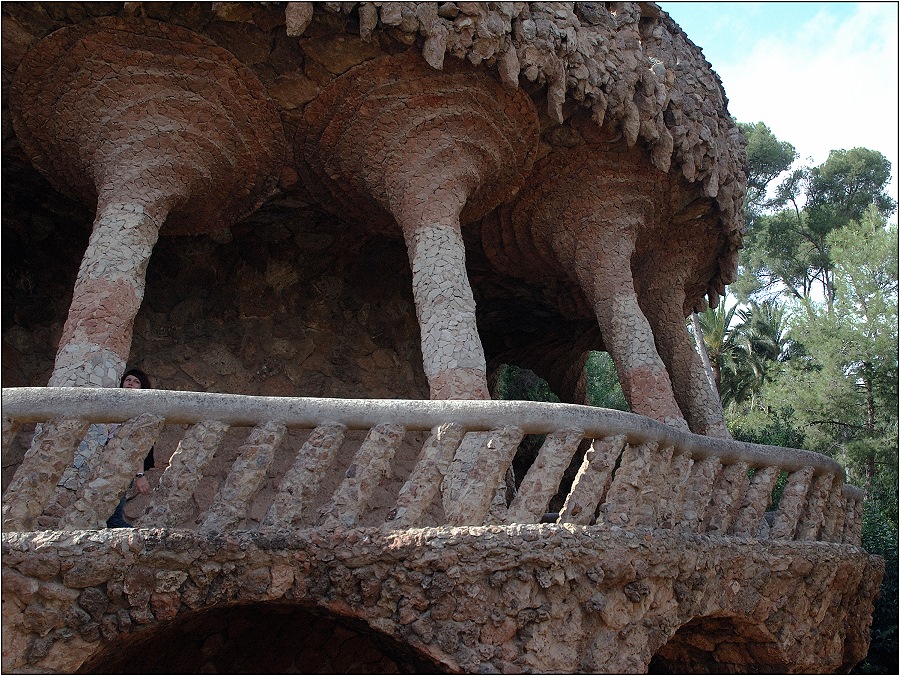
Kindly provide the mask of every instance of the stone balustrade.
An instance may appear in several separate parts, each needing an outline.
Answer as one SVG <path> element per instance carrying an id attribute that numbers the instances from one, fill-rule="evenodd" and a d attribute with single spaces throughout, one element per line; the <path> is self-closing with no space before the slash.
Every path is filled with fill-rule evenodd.
<path id="1" fill-rule="evenodd" d="M 284 398 L 172 391 L 81 388 L 3 388 L 3 451 L 7 454 L 18 428 L 25 423 L 39 423 L 34 440 L 3 497 L 4 531 L 40 530 L 35 524 L 90 424 L 123 423 L 77 491 L 75 503 L 58 525 L 63 530 L 100 528 L 164 425 L 189 425 L 136 526 L 175 527 L 192 507 L 192 496 L 229 428 L 249 428 L 237 457 L 208 509 L 193 521 L 199 531 L 216 532 L 249 528 L 354 527 L 372 508 L 373 495 L 393 471 L 392 458 L 409 433 L 429 432 L 414 465 L 382 518 L 385 530 L 419 527 L 423 515 L 437 504 L 445 526 L 475 526 L 547 522 L 600 526 L 611 529 L 661 528 L 683 533 L 777 540 L 797 540 L 860 544 L 862 490 L 844 484 L 842 467 L 828 457 L 805 451 L 696 436 L 634 414 L 576 405 L 510 401 L 444 401 Z M 266 476 L 273 473 L 279 445 L 289 430 L 311 430 L 289 468 L 277 480 L 278 491 L 262 518 L 249 527 L 248 509 Z M 546 435 L 534 462 L 516 488 L 508 485 L 512 461 L 524 435 Z M 559 513 L 546 511 L 576 453 L 589 445 Z M 338 467 L 342 479 L 324 504 L 313 502 L 322 476 Z M 355 453 L 342 452 L 346 436 L 356 429 L 367 432 Z M 776 511 L 767 513 L 779 474 L 788 474 Z"/>

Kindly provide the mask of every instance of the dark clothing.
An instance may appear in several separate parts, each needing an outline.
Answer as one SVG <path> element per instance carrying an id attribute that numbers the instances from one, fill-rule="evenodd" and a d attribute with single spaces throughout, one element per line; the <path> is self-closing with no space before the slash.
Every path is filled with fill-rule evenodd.
<path id="1" fill-rule="evenodd" d="M 118 505 L 111 517 L 107 520 L 106 524 L 108 528 L 133 528 L 132 524 L 126 521 L 124 517 L 124 511 L 127 501 L 126 495 L 123 494 Z M 154 450 L 152 447 L 144 460 L 143 471 L 146 471 L 154 467 Z"/>

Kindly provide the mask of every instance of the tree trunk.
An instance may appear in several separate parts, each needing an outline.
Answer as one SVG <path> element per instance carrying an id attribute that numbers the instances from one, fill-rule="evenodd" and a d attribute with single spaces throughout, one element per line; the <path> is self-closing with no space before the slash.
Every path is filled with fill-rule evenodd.
<path id="1" fill-rule="evenodd" d="M 863 362 L 863 385 L 865 389 L 866 403 L 866 425 L 865 430 L 866 436 L 870 438 L 874 436 L 875 426 L 875 413 L 874 400 L 872 388 L 871 365 L 867 362 Z M 874 478 L 875 468 L 875 460 L 874 453 L 870 453 L 866 456 L 865 465 L 865 486 L 867 490 L 871 487 Z"/>
<path id="2" fill-rule="evenodd" d="M 696 312 L 691 312 L 691 320 L 695 338 L 700 356 L 703 363 L 706 374 L 709 381 L 715 397 L 719 401 L 719 395 L 717 385 L 717 381 L 708 353 L 699 320 Z"/>

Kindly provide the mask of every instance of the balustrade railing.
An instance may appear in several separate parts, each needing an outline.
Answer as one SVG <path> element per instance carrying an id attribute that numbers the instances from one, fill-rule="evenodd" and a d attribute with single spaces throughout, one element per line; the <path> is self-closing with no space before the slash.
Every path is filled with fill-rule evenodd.
<path id="1" fill-rule="evenodd" d="M 842 467 L 828 457 L 806 451 L 728 441 L 684 433 L 641 416 L 584 406 L 510 401 L 445 401 L 284 398 L 155 390 L 69 388 L 3 388 L 3 454 L 7 454 L 22 423 L 38 423 L 33 440 L 3 498 L 4 531 L 39 530 L 39 519 L 90 425 L 122 423 L 76 488 L 75 502 L 58 523 L 57 529 L 100 529 L 164 426 L 188 425 L 135 527 L 181 527 L 196 505 L 193 496 L 230 428 L 247 428 L 246 436 L 210 504 L 190 521 L 197 530 L 222 532 L 251 526 L 256 528 L 353 527 L 371 513 L 374 494 L 397 469 L 391 462 L 403 442 L 415 433 L 425 439 L 417 458 L 378 517 L 385 529 L 420 527 L 426 514 L 440 514 L 440 523 L 453 526 L 553 522 L 631 529 L 639 527 L 675 529 L 687 533 L 766 539 L 811 540 L 860 545 L 862 490 L 845 484 Z M 287 469 L 274 478 L 277 490 L 263 515 L 250 520 L 251 505 L 265 479 L 287 462 L 274 463 L 287 432 L 310 431 Z M 512 461 L 525 435 L 545 435 L 536 457 L 517 487 L 510 486 Z M 558 512 L 548 513 L 548 504 L 563 488 L 563 476 L 581 447 L 583 459 Z M 324 475 L 338 471 L 341 479 L 325 499 L 319 497 Z M 787 476 L 777 509 L 767 513 L 779 475 Z M 354 429 L 367 432 L 358 447 L 345 442 Z"/>

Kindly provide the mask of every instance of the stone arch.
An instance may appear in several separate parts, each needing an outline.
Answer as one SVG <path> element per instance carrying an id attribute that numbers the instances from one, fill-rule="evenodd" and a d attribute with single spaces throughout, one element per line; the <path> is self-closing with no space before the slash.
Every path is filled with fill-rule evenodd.
<path id="1" fill-rule="evenodd" d="M 445 667 L 412 648 L 372 628 L 363 621 L 340 616 L 309 604 L 290 604 L 282 602 L 258 602 L 250 604 L 220 606 L 179 614 L 177 618 L 140 632 L 125 634 L 83 664 L 78 673 L 88 674 L 151 673 L 306 673 L 310 674 L 446 673 Z"/>
<path id="2" fill-rule="evenodd" d="M 707 616 L 695 618 L 682 625 L 668 641 L 656 651 L 649 663 L 648 674 L 702 673 L 718 674 L 727 673 L 788 673 L 793 662 L 770 631 L 763 625 L 746 618 L 726 616 Z"/>

